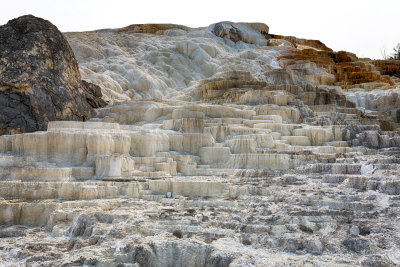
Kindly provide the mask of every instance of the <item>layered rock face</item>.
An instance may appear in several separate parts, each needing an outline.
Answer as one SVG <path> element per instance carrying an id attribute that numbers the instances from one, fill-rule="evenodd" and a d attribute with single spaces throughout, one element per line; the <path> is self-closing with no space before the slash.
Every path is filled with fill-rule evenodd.
<path id="1" fill-rule="evenodd" d="M 396 114 L 399 80 L 392 76 L 383 77 L 371 62 L 364 62 L 348 52 L 334 52 L 319 41 L 270 34 L 266 24 L 221 22 L 205 28 L 193 29 L 177 25 L 133 25 L 120 29 L 65 34 L 78 59 L 83 78 L 100 86 L 109 106 L 96 109 L 91 119 L 85 122 L 51 121 L 46 131 L 0 136 L 0 258 L 4 263 L 49 266 L 257 266 L 305 265 L 326 266 L 395 266 L 400 264 L 399 232 L 400 158 L 400 137 Z M 366 67 L 369 74 L 356 79 L 358 73 L 364 73 Z M 373 105 L 381 100 L 385 105 Z"/>
<path id="2" fill-rule="evenodd" d="M 77 63 L 74 55 L 67 41 L 59 30 L 48 21 L 32 16 L 24 16 L 13 20 L 0 27 L 0 113 L 0 134 L 18 133 L 45 130 L 48 121 L 61 120 L 83 120 L 90 118 L 92 107 L 100 107 L 106 104 L 101 98 L 100 88 L 94 85 L 82 82 Z"/>
<path id="3" fill-rule="evenodd" d="M 395 76 L 399 78 L 400 78 L 400 62 L 397 60 L 376 60 L 372 62 L 379 70 L 380 72 L 381 73 L 385 75 Z"/>

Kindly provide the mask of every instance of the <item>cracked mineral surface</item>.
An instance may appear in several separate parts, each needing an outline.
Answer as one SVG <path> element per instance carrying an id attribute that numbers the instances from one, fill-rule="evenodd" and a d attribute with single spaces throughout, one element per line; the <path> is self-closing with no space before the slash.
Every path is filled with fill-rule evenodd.
<path id="1" fill-rule="evenodd" d="M 400 66 L 397 62 L 365 60 L 345 51 L 335 52 L 319 41 L 271 34 L 266 24 L 222 22 L 196 29 L 170 24 L 133 25 L 123 28 L 64 34 L 76 57 L 82 79 L 100 87 L 107 106 L 95 109 L 91 119 L 84 121 L 49 121 L 46 131 L 0 136 L 0 266 L 400 266 L 400 106 Z"/>

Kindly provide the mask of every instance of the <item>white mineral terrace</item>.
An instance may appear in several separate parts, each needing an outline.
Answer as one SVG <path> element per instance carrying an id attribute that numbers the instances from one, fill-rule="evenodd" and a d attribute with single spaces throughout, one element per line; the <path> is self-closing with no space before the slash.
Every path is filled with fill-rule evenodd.
<path id="1" fill-rule="evenodd" d="M 83 78 L 100 86 L 109 105 L 96 111 L 89 121 L 51 121 L 47 131 L 0 136 L 0 266 L 316 266 L 400 266 L 400 133 L 395 120 L 399 108 L 398 93 L 399 80 L 393 77 L 394 85 L 383 89 L 380 84 L 371 83 L 345 90 L 332 84 L 335 76 L 312 62 L 301 60 L 294 62 L 278 61 L 283 52 L 302 50 L 306 45 L 295 46 L 286 40 L 267 41 L 268 25 L 239 23 L 228 26 L 240 30 L 240 41 L 231 41 L 235 36 L 220 37 L 215 34 L 215 25 L 196 29 L 175 26 L 152 34 L 113 30 L 65 34 L 78 59 Z M 378 128 L 388 121 L 396 126 L 387 132 Z"/>

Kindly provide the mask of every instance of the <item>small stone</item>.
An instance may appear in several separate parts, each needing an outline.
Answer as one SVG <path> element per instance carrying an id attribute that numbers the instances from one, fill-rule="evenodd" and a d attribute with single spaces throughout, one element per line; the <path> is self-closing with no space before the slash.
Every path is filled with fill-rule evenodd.
<path id="1" fill-rule="evenodd" d="M 183 236 L 182 231 L 180 230 L 174 230 L 172 234 L 176 237 L 178 238 L 182 238 Z"/>
<path id="2" fill-rule="evenodd" d="M 320 239 L 314 239 L 312 240 L 306 240 L 308 241 L 304 242 L 304 245 L 308 252 L 315 254 L 322 254 L 323 250 L 323 245 Z"/>
<path id="3" fill-rule="evenodd" d="M 350 234 L 355 236 L 359 235 L 360 231 L 358 227 L 353 225 L 353 226 L 350 227 Z"/>

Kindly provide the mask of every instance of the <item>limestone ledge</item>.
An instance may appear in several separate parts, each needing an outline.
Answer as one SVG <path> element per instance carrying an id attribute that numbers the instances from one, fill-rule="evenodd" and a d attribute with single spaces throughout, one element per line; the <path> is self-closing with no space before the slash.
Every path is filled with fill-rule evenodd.
<path id="1" fill-rule="evenodd" d="M 340 146 L 333 146 L 328 143 L 342 141 L 342 125 L 314 126 L 290 122 L 299 121 L 299 110 L 294 108 L 265 105 L 259 105 L 252 108 L 248 106 L 227 106 L 193 103 L 187 106 L 174 106 L 170 104 L 145 101 L 131 104 L 125 104 L 99 110 L 97 121 L 81 122 L 58 121 L 49 123 L 48 132 L 39 132 L 0 137 L 0 147 L 3 154 L 2 169 L 3 175 L 7 180 L 39 178 L 43 180 L 72 179 L 96 179 L 144 176 L 162 177 L 172 175 L 213 175 L 213 170 L 258 169 L 283 170 L 295 168 L 307 162 L 323 160 L 330 154 L 333 158 L 338 153 L 355 151 L 344 143 Z M 305 161 L 300 148 L 308 150 L 312 153 Z M 133 118 L 128 116 L 135 113 Z"/>

